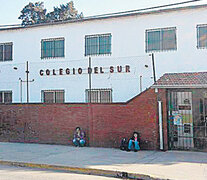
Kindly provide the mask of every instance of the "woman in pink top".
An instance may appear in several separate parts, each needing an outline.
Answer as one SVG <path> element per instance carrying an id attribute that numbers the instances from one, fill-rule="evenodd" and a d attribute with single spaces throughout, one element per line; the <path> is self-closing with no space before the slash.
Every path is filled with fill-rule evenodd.
<path id="1" fill-rule="evenodd" d="M 138 133 L 136 132 L 134 132 L 133 135 L 129 141 L 128 148 L 129 152 L 130 151 L 133 149 L 136 153 L 139 149 L 140 151 L 140 148 L 138 138 Z"/>

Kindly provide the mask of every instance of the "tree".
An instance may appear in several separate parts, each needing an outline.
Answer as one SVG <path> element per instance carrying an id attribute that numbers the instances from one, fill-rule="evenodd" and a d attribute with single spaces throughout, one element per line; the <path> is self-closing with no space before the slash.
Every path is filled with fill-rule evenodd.
<path id="1" fill-rule="evenodd" d="M 21 12 L 21 15 L 17 18 L 22 20 L 22 25 L 26 26 L 27 25 L 39 24 L 45 22 L 46 18 L 46 9 L 44 9 L 44 4 L 43 2 L 39 2 L 33 3 L 30 2 L 29 4 L 25 6 Z"/>
<path id="2" fill-rule="evenodd" d="M 51 21 L 63 21 L 73 19 L 78 19 L 83 17 L 83 13 L 78 14 L 78 12 L 74 7 L 74 5 L 73 1 L 71 1 L 65 5 L 63 4 L 59 6 L 61 7 L 54 7 L 54 10 L 46 15 L 47 16 L 47 20 L 50 22 Z"/>
<path id="3" fill-rule="evenodd" d="M 65 5 L 63 4 L 59 6 L 61 7 L 54 7 L 54 9 L 53 11 L 46 14 L 47 9 L 44 9 L 44 3 L 42 2 L 31 3 L 31 2 L 22 9 L 20 17 L 18 18 L 22 20 L 22 25 L 24 26 L 36 24 L 51 22 L 58 21 L 64 21 L 72 19 L 79 19 L 83 17 L 83 13 L 78 14 L 78 11 L 74 8 L 74 4 L 73 1 L 71 1 Z"/>

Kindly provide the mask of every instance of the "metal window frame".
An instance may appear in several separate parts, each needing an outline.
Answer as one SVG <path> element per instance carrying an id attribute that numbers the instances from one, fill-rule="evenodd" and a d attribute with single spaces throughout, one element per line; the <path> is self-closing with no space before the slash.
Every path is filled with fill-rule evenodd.
<path id="1" fill-rule="evenodd" d="M 41 47 L 41 59 L 46 59 L 61 58 L 65 58 L 65 38 L 63 37 L 59 37 L 57 38 L 53 38 L 41 39 L 41 43 L 40 41 Z M 43 42 L 54 42 L 52 41 L 56 42 L 54 41 L 60 41 L 61 39 L 64 43 L 64 48 L 63 46 L 64 53 L 63 51 L 63 56 L 59 57 L 61 56 L 55 56 L 55 55 L 51 57 L 43 57 L 43 47 L 42 46 Z"/>
<path id="2" fill-rule="evenodd" d="M 112 33 L 107 33 L 103 34 L 97 34 L 89 35 L 85 35 L 85 56 L 96 56 L 107 55 L 111 55 L 112 53 Z M 111 37 L 111 43 L 110 44 L 111 48 L 111 52 L 110 53 L 106 53 L 100 54 L 100 49 L 99 38 L 101 37 L 104 36 Z M 86 46 L 86 39 L 90 38 L 94 38 L 92 37 L 98 37 L 98 46 L 97 44 L 98 53 L 96 54 L 87 54 L 86 49 L 87 49 Z"/>
<path id="3" fill-rule="evenodd" d="M 105 102 L 108 103 L 112 103 L 113 102 L 112 99 L 112 95 L 113 89 L 111 88 L 95 88 L 91 89 L 91 93 L 93 90 L 94 92 L 98 92 L 98 102 L 90 102 L 93 103 L 102 103 L 101 100 L 101 93 L 99 92 L 103 91 L 107 91 L 111 93 L 109 93 L 110 95 L 109 96 L 110 102 Z M 86 89 L 85 92 L 85 100 L 88 104 L 89 102 L 89 95 L 90 89 Z"/>
<path id="4" fill-rule="evenodd" d="M 203 46 L 201 47 L 199 43 L 199 36 L 200 38 L 199 28 L 206 27 L 207 29 L 207 24 L 200 24 L 196 26 L 197 34 L 197 49 L 207 49 L 207 46 Z"/>
<path id="5" fill-rule="evenodd" d="M 13 98 L 13 94 L 12 90 L 6 90 L 4 91 L 0 91 L 1 94 L 2 92 L 2 102 L 0 102 L 0 104 L 4 104 L 5 103 L 5 99 L 4 94 L 7 93 L 11 93 L 11 104 L 13 100 L 12 96 Z"/>
<path id="6" fill-rule="evenodd" d="M 53 102 L 51 103 L 57 103 L 56 100 L 56 92 L 63 92 L 64 96 L 63 95 L 64 99 L 63 97 L 63 103 L 65 103 L 65 90 L 57 89 L 59 90 L 55 89 L 56 90 L 41 90 L 41 95 L 42 101 L 41 99 L 42 103 L 46 103 L 45 100 L 45 98 L 44 93 L 47 92 L 52 92 L 53 94 Z"/>
<path id="7" fill-rule="evenodd" d="M 3 43 L 0 43 L 0 45 L 3 45 L 3 59 L 4 60 L 0 61 L 1 62 L 13 61 L 13 42 L 7 42 Z M 5 54 L 4 56 L 5 50 L 5 45 L 11 45 L 12 47 L 11 55 L 11 59 L 9 60 L 5 60 Z"/>
<path id="8" fill-rule="evenodd" d="M 161 52 L 172 51 L 176 51 L 177 49 L 177 28 L 175 27 L 166 27 L 164 28 L 160 28 L 150 29 L 146 29 L 145 32 L 145 51 L 146 53 Z M 163 49 L 163 42 L 162 31 L 166 31 L 164 30 L 175 30 L 175 45 L 176 45 L 175 49 L 169 49 L 167 50 Z M 160 31 L 160 49 L 158 50 L 149 50 L 148 47 L 148 32 L 157 32 L 155 31 Z"/>

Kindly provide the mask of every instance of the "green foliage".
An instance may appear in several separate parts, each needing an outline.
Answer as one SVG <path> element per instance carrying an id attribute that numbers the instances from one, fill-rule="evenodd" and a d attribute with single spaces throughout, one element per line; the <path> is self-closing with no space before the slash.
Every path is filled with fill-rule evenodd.
<path id="1" fill-rule="evenodd" d="M 22 21 L 22 25 L 28 25 L 37 24 L 45 22 L 46 18 L 46 9 L 44 9 L 44 3 L 42 2 L 38 2 L 34 3 L 30 3 L 24 7 L 22 11 L 21 10 L 21 14 L 18 19 L 21 19 Z"/>
<path id="2" fill-rule="evenodd" d="M 78 14 L 78 11 L 74 8 L 74 4 L 73 1 L 71 1 L 65 5 L 60 5 L 60 7 L 54 7 L 54 10 L 46 15 L 47 16 L 47 20 L 50 21 L 63 21 L 73 19 L 82 18 L 83 16 L 83 14 L 82 13 Z"/>
<path id="3" fill-rule="evenodd" d="M 44 3 L 42 2 L 30 3 L 24 7 L 22 11 L 21 10 L 21 14 L 18 18 L 22 20 L 22 24 L 23 26 L 36 24 L 60 21 L 64 21 L 74 19 L 78 19 L 83 18 L 83 13 L 78 14 L 78 11 L 74 8 L 74 4 L 73 1 L 71 1 L 65 5 L 63 4 L 59 6 L 61 7 L 54 7 L 53 11 L 46 14 L 47 9 L 44 9 Z"/>

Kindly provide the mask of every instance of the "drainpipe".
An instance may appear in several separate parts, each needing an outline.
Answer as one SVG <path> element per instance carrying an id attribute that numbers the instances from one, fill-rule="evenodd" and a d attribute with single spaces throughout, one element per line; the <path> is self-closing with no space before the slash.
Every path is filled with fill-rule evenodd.
<path id="1" fill-rule="evenodd" d="M 163 141 L 164 143 L 163 138 L 163 126 L 162 111 L 162 102 L 160 101 L 158 101 L 158 106 L 159 120 L 159 127 L 160 141 L 160 150 L 164 150 L 164 146 Z"/>

